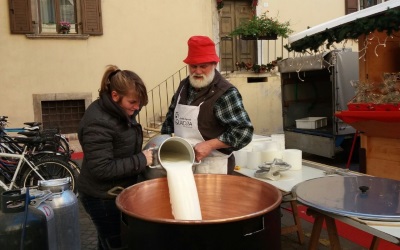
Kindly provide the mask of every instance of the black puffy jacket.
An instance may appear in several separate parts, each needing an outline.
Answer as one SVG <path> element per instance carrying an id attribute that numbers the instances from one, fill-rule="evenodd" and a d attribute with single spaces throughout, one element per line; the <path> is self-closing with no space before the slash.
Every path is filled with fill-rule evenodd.
<path id="1" fill-rule="evenodd" d="M 111 99 L 110 95 L 104 94 L 91 104 L 86 111 L 79 125 L 78 135 L 79 141 L 82 147 L 84 156 L 80 175 L 77 182 L 78 192 L 97 198 L 116 198 L 106 193 L 113 187 L 127 187 L 136 183 L 138 175 L 145 169 L 146 163 L 146 159 L 142 151 L 143 136 L 142 127 L 135 120 L 136 112 L 133 117 L 128 117 L 124 111 L 115 103 Z"/>

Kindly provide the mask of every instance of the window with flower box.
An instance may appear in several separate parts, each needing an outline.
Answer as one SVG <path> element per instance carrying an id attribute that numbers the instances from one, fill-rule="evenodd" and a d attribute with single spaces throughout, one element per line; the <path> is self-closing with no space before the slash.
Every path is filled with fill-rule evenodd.
<path id="1" fill-rule="evenodd" d="M 10 29 L 12 34 L 34 34 L 38 35 L 63 33 L 76 34 L 102 35 L 101 0 L 9 0 Z M 67 29 L 68 32 L 62 32 Z"/>

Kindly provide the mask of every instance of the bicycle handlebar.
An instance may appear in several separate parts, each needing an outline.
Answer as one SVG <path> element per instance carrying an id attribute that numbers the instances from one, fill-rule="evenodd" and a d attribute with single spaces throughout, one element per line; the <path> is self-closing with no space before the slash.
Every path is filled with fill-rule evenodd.
<path id="1" fill-rule="evenodd" d="M 8 116 L 0 116 L 0 121 L 4 121 L 7 122 L 7 120 Z"/>

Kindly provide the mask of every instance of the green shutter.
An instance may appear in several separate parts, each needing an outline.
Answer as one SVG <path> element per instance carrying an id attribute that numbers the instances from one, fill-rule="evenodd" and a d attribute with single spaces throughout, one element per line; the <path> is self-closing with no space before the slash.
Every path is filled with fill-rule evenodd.
<path id="1" fill-rule="evenodd" d="M 9 9 L 10 25 L 10 29 L 12 34 L 21 34 L 34 33 L 31 12 L 31 0 L 9 0 Z"/>
<path id="2" fill-rule="evenodd" d="M 82 18 L 82 26 L 83 34 L 98 35 L 102 35 L 103 33 L 102 27 L 101 8 L 100 1 L 102 0 L 81 0 Z"/>

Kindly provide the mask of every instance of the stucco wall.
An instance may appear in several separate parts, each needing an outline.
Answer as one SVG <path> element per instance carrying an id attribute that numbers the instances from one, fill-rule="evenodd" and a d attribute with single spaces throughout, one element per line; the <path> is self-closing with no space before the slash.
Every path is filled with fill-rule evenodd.
<path id="1" fill-rule="evenodd" d="M 230 74 L 228 79 L 232 84 L 236 86 L 241 94 L 246 111 L 247 111 L 255 129 L 254 133 L 260 135 L 267 135 L 283 133 L 283 128 L 281 96 L 281 86 L 279 74 L 258 74 L 242 73 L 240 74 Z M 253 82 L 249 82 L 249 78 L 256 80 Z"/>
<path id="2" fill-rule="evenodd" d="M 0 115 L 9 115 L 10 126 L 19 126 L 25 121 L 33 121 L 33 102 L 32 95 L 42 93 L 60 93 L 91 92 L 93 99 L 97 98 L 100 81 L 107 64 L 115 64 L 121 68 L 135 71 L 142 77 L 149 89 L 158 84 L 184 66 L 183 60 L 187 51 L 187 41 L 190 36 L 198 34 L 212 36 L 212 12 L 216 13 L 213 0 L 176 0 L 172 1 L 162 0 L 153 1 L 111 0 L 101 0 L 102 9 L 103 36 L 90 36 L 88 40 L 54 39 L 29 39 L 24 35 L 10 35 L 8 5 L 8 1 L 0 1 L 0 15 L 3 19 L 0 23 L 0 72 L 1 76 L 0 105 Z"/>
<path id="3" fill-rule="evenodd" d="M 215 0 L 177 0 L 171 1 L 163 0 L 143 1 L 121 0 L 102 0 L 103 36 L 91 36 L 86 40 L 58 39 L 29 39 L 24 35 L 11 35 L 9 25 L 8 1 L 0 1 L 0 62 L 0 115 L 9 115 L 10 126 L 16 127 L 27 121 L 34 121 L 33 94 L 80 93 L 91 93 L 93 99 L 97 99 L 100 80 L 107 64 L 117 64 L 120 68 L 134 70 L 143 78 L 149 89 L 159 84 L 184 66 L 183 60 L 187 52 L 187 39 L 193 35 L 209 35 L 218 43 L 218 19 Z M 277 16 L 283 20 L 291 20 L 294 30 L 301 31 L 310 26 L 326 21 L 344 14 L 344 1 L 316 0 L 295 1 L 291 0 L 260 0 L 257 12 L 262 13 L 268 10 L 270 16 Z M 280 78 L 278 76 L 269 78 L 268 89 L 256 84 L 238 85 L 244 95 L 245 106 L 250 112 L 258 133 L 264 134 L 281 129 L 281 115 L 279 109 L 281 103 L 278 97 Z M 275 112 L 266 116 L 261 102 L 269 101 L 266 108 Z M 272 94 L 274 98 L 266 98 Z"/>

